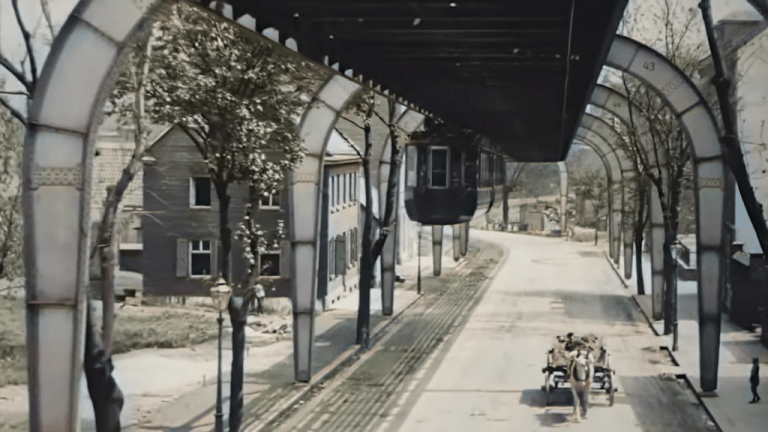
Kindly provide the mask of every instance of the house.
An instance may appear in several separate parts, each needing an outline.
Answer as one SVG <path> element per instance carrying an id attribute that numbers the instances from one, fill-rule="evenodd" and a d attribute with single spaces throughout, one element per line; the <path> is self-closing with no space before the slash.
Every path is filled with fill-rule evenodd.
<path id="1" fill-rule="evenodd" d="M 219 273 L 217 258 L 220 253 L 218 203 L 205 164 L 189 136 L 180 127 L 174 126 L 166 129 L 152 144 L 145 161 L 143 181 L 144 210 L 142 220 L 144 290 L 147 295 L 164 296 L 209 296 L 210 277 Z M 325 175 L 320 237 L 318 277 L 318 309 L 325 310 L 345 294 L 357 289 L 361 214 L 358 183 L 360 178 L 361 160 L 337 132 L 333 132 L 325 160 Z M 257 257 L 257 267 L 269 297 L 290 297 L 290 242 L 281 234 L 290 223 L 286 187 L 275 194 L 261 197 L 253 218 L 265 233 L 272 250 Z M 247 186 L 230 184 L 229 223 L 233 233 L 242 220 L 248 200 Z M 233 240 L 230 258 L 229 281 L 240 282 L 245 278 L 248 269 L 240 242 Z"/>
<path id="2" fill-rule="evenodd" d="M 329 140 L 325 160 L 322 201 L 323 209 L 321 216 L 317 298 L 323 310 L 330 308 L 334 303 L 350 292 L 358 289 L 359 275 L 359 263 L 363 214 L 360 201 L 360 181 L 362 177 L 362 161 L 346 138 L 334 131 Z"/>

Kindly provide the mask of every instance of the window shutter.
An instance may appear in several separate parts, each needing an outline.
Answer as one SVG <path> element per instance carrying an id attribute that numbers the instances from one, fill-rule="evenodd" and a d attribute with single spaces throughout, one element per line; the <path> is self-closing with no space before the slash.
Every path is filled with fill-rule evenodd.
<path id="1" fill-rule="evenodd" d="M 347 261 L 346 257 L 347 253 L 346 248 L 346 234 L 341 236 L 337 237 L 336 252 L 336 274 L 341 275 L 346 275 L 347 271 Z"/>
<path id="2" fill-rule="evenodd" d="M 283 278 L 291 278 L 291 242 L 288 240 L 281 241 L 280 264 L 280 276 Z"/>
<path id="3" fill-rule="evenodd" d="M 211 243 L 211 252 L 210 256 L 211 262 L 211 275 L 214 279 L 219 277 L 219 271 L 218 267 L 219 263 L 218 261 L 219 251 L 219 242 L 216 240 L 211 240 L 210 245 Z"/>
<path id="4" fill-rule="evenodd" d="M 177 248 L 176 277 L 184 277 L 188 276 L 189 262 L 189 245 L 188 240 L 184 239 L 177 239 Z"/>

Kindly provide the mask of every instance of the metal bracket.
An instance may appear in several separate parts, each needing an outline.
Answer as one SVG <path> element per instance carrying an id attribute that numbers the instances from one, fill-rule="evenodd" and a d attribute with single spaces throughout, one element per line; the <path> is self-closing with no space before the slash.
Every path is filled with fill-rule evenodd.
<path id="1" fill-rule="evenodd" d="M 713 178 L 699 177 L 698 182 L 698 188 L 701 189 L 708 188 L 723 189 L 723 178 Z"/>
<path id="2" fill-rule="evenodd" d="M 41 167 L 36 164 L 33 168 L 31 176 L 30 189 L 35 190 L 42 186 L 71 186 L 82 191 L 82 164 L 79 164 L 74 167 L 65 167 L 61 168 L 55 167 Z"/>

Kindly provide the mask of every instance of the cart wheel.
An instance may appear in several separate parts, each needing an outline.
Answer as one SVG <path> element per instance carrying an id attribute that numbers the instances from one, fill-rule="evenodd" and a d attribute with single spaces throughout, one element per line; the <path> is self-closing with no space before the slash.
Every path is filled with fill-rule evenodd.
<path id="1" fill-rule="evenodd" d="M 549 397 L 551 390 L 551 372 L 547 372 L 546 374 L 545 389 L 545 406 L 548 406 L 549 402 Z"/>
<path id="2" fill-rule="evenodd" d="M 611 407 L 614 405 L 615 391 L 615 387 L 613 386 L 612 379 L 610 380 L 609 395 L 609 407 Z"/>

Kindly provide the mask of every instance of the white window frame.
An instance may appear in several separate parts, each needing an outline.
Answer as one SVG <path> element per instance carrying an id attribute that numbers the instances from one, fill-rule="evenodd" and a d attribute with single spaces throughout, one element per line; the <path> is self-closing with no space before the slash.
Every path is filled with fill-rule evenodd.
<path id="1" fill-rule="evenodd" d="M 329 175 L 329 189 L 328 187 L 329 194 L 329 204 L 330 212 L 332 213 L 336 211 L 335 187 L 336 182 L 335 175 Z"/>
<path id="2" fill-rule="evenodd" d="M 451 154 L 451 149 L 447 146 L 431 146 L 429 149 L 429 164 L 428 171 L 429 179 L 428 177 L 429 188 L 436 189 L 447 189 L 450 185 Z M 432 177 L 433 171 L 432 167 L 433 161 L 432 154 L 433 150 L 446 150 L 446 181 L 444 186 L 434 186 Z"/>
<path id="3" fill-rule="evenodd" d="M 280 204 L 276 205 L 273 204 L 275 194 L 269 194 L 265 195 L 262 195 L 261 199 L 259 201 L 259 208 L 265 210 L 279 210 L 280 208 Z M 268 197 L 269 205 L 266 205 L 262 204 L 262 200 L 266 197 Z M 276 193 L 281 200 L 280 194 L 280 191 L 277 191 Z"/>
<path id="4" fill-rule="evenodd" d="M 259 253 L 258 256 L 257 261 L 259 273 L 259 277 L 264 278 L 278 278 L 282 277 L 280 265 L 282 257 L 280 250 L 274 250 L 270 251 L 267 251 L 263 253 Z M 261 275 L 261 261 L 262 255 L 278 255 L 277 265 L 277 269 L 278 275 L 274 275 L 270 276 L 266 275 Z"/>
<path id="5" fill-rule="evenodd" d="M 212 205 L 213 199 L 213 194 L 211 193 L 211 205 L 196 205 L 196 190 L 195 179 L 210 179 L 209 177 L 199 176 L 197 177 L 190 177 L 189 182 L 189 207 L 193 209 L 210 209 Z"/>
<path id="6" fill-rule="evenodd" d="M 192 255 L 200 255 L 207 254 L 209 258 L 210 264 L 211 273 L 213 272 L 213 264 L 212 241 L 208 240 L 188 240 L 188 271 L 187 273 L 190 278 L 204 278 L 211 277 L 211 274 L 206 275 L 194 275 L 192 272 Z M 194 242 L 199 242 L 200 249 L 196 250 L 193 248 Z M 208 249 L 206 250 L 202 249 L 203 245 L 203 241 L 208 243 Z"/>

